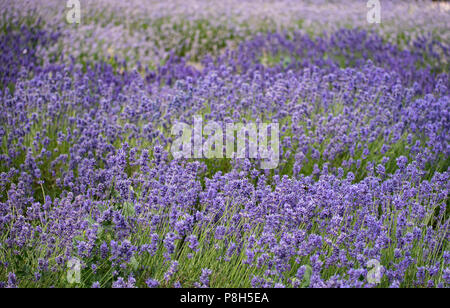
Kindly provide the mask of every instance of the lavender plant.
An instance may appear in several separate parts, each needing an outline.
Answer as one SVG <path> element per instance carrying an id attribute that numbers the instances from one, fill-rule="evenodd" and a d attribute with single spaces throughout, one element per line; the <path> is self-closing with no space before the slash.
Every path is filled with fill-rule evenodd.
<path id="1" fill-rule="evenodd" d="M 167 1 L 160 3 L 135 0 L 126 5 L 115 1 L 87 1 L 80 25 L 67 25 L 63 8 L 50 1 L 0 3 L 3 18 L 0 36 L 0 287 L 85 287 L 89 288 L 190 287 L 318 288 L 369 287 L 450 287 L 449 200 L 450 153 L 449 41 L 442 29 L 448 29 L 448 7 L 429 3 L 389 2 L 382 28 L 367 27 L 362 7 L 350 6 L 352 0 L 335 3 L 296 1 L 262 1 L 264 5 L 234 0 L 211 9 L 205 1 Z M 278 168 L 263 171 L 257 158 L 196 159 L 174 158 L 169 150 L 175 138 L 170 129 L 178 122 L 191 123 L 197 117 L 222 123 L 279 123 L 281 143 Z M 313 11 L 333 13 L 315 23 L 306 17 Z M 346 15 L 351 24 L 338 23 Z"/>

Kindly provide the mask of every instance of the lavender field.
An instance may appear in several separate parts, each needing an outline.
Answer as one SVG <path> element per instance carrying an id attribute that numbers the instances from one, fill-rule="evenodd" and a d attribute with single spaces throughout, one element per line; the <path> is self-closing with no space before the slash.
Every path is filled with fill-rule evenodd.
<path id="1" fill-rule="evenodd" d="M 5 288 L 375 288 L 450 288 L 450 72 L 450 2 L 381 0 L 381 22 L 369 23 L 367 1 L 259 0 L 127 0 L 0 0 L 0 287 Z M 197 135 L 183 157 L 174 156 L 175 128 L 178 122 L 194 126 L 196 121 L 220 123 L 212 130 L 199 131 L 202 142 L 230 124 L 259 125 L 267 122 L 272 140 L 279 139 L 279 147 L 270 146 L 271 168 L 262 168 L 263 154 L 251 155 L 251 134 L 245 135 L 245 155 L 226 156 L 222 136 L 213 148 L 215 156 L 209 156 L 202 143 L 199 156 L 194 154 Z"/>

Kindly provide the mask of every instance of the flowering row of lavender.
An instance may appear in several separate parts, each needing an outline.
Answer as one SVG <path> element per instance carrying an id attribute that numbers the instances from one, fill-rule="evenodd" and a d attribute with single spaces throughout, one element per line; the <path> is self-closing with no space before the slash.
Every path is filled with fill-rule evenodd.
<path id="1" fill-rule="evenodd" d="M 20 25 L 25 20 L 34 22 L 39 19 L 46 24 L 46 28 L 53 32 L 59 32 L 63 34 L 58 42 L 49 46 L 44 50 L 39 46 L 35 47 L 44 63 L 50 63 L 56 54 L 68 61 L 74 56 L 78 63 L 103 60 L 116 56 L 121 60 L 126 60 L 129 67 L 134 68 L 141 63 L 154 70 L 172 51 L 192 62 L 197 62 L 206 54 L 220 54 L 226 48 L 235 49 L 241 41 L 251 39 L 257 32 L 269 32 L 296 31 L 313 36 L 320 35 L 325 32 L 332 33 L 342 28 L 360 28 L 377 31 L 385 41 L 402 46 L 412 46 L 413 40 L 431 34 L 443 41 L 450 41 L 449 4 L 422 0 L 382 0 L 382 22 L 378 24 L 368 24 L 366 16 L 368 12 L 367 1 L 361 0 L 232 0 L 219 1 L 203 0 L 127 0 L 80 0 L 80 23 L 75 25 L 66 25 L 69 11 L 66 6 L 69 0 L 0 0 L 0 14 L 9 24 Z"/>
<path id="2" fill-rule="evenodd" d="M 59 1 L 21 1 L 0 1 L 0 114 L 0 287 L 100 287 L 104 288 L 165 287 L 343 288 L 348 287 L 450 287 L 450 205 L 448 195 L 450 184 L 450 155 L 449 6 L 428 2 L 384 1 L 385 20 L 379 26 L 367 25 L 365 3 L 348 0 L 340 2 L 314 1 L 205 1 L 82 1 L 82 18 L 79 26 L 65 23 L 66 6 Z M 175 138 L 170 129 L 178 122 L 192 123 L 197 116 L 222 123 L 277 123 L 280 128 L 280 155 L 276 169 L 264 170 L 256 158 L 174 159 L 171 148 Z"/>

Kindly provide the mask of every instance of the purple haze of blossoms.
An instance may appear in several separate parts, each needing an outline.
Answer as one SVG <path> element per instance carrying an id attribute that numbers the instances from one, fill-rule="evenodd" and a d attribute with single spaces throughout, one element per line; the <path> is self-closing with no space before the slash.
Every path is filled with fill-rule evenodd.
<path id="1" fill-rule="evenodd" d="M 46 24 L 8 28 L 0 34 L 0 173 L 0 287 L 40 286 L 65 280 L 68 261 L 75 257 L 81 261 L 82 286 L 123 288 L 146 287 L 211 287 L 235 283 L 255 287 L 377 287 L 367 278 L 372 269 L 368 266 L 374 259 L 382 265 L 380 285 L 388 287 L 449 287 L 449 214 L 448 208 L 450 136 L 448 54 L 447 42 L 428 35 L 413 38 L 406 46 L 385 39 L 379 32 L 361 29 L 335 29 L 320 36 L 311 36 L 296 30 L 254 34 L 219 52 L 199 53 L 194 60 L 179 51 L 166 54 L 165 61 L 152 68 L 144 62 L 135 70 L 129 69 L 130 59 L 118 57 L 95 59 L 91 53 L 59 55 L 57 51 L 68 37 Z M 222 123 L 274 122 L 280 125 L 280 162 L 276 170 L 260 170 L 257 158 L 213 160 L 172 159 L 169 149 L 174 140 L 169 129 L 178 121 L 189 123 L 200 113 L 206 119 Z M 238 274 L 241 281 L 230 281 L 229 272 Z M 29 266 L 26 256 L 35 262 Z"/>

